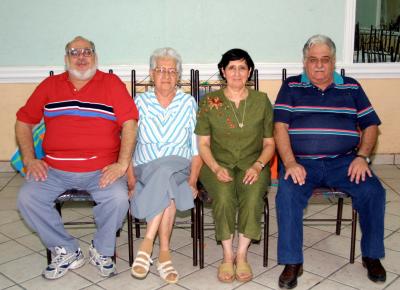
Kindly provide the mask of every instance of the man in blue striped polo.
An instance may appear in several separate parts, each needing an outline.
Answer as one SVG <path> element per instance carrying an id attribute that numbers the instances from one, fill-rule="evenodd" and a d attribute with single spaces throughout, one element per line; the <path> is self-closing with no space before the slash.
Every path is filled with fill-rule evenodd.
<path id="1" fill-rule="evenodd" d="M 386 273 L 379 259 L 384 257 L 383 235 L 384 229 L 385 191 L 378 179 L 369 168 L 369 157 L 376 143 L 380 121 L 359 83 L 354 79 L 341 76 L 335 72 L 336 50 L 335 45 L 330 38 L 322 35 L 314 35 L 305 43 L 303 50 L 304 73 L 300 75 L 288 78 L 283 84 L 279 92 L 274 109 L 275 137 L 277 146 L 283 165 L 280 171 L 279 184 L 276 200 L 279 235 L 278 242 L 278 263 L 286 266 L 279 278 L 279 287 L 290 289 L 297 286 L 297 277 L 303 273 L 303 226 L 302 222 L 303 210 L 306 206 L 314 188 L 323 186 L 334 187 L 351 195 L 354 208 L 359 212 L 362 233 L 361 246 L 363 266 L 367 268 L 369 279 L 375 282 L 383 282 L 386 278 Z"/>

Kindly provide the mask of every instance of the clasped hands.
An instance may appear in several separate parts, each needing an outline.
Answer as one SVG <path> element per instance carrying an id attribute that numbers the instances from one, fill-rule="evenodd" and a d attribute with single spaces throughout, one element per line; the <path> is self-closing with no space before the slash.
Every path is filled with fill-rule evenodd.
<path id="1" fill-rule="evenodd" d="M 255 183 L 258 179 L 262 169 L 257 163 L 255 163 L 245 171 L 245 173 L 244 177 L 242 181 L 244 184 L 248 184 L 250 185 Z M 228 170 L 222 166 L 218 166 L 214 171 L 215 174 L 218 180 L 225 183 L 227 182 L 231 182 L 233 179 L 230 175 Z"/>

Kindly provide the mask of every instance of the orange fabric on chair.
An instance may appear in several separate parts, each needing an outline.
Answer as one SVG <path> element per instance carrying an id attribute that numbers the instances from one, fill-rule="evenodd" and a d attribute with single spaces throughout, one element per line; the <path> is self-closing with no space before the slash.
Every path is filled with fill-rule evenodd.
<path id="1" fill-rule="evenodd" d="M 270 163 L 271 179 L 278 179 L 278 157 L 276 153 L 271 160 Z"/>

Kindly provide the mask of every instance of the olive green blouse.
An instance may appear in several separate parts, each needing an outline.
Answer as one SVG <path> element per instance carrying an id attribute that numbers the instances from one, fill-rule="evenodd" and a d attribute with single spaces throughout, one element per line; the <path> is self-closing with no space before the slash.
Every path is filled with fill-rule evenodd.
<path id="1" fill-rule="evenodd" d="M 272 138 L 273 119 L 272 106 L 266 94 L 254 90 L 250 90 L 246 101 L 242 100 L 237 109 L 234 103 L 228 100 L 224 94 L 223 89 L 207 94 L 200 102 L 195 133 L 201 136 L 210 136 L 211 152 L 218 163 L 222 166 L 229 168 L 237 167 L 243 170 L 248 169 L 257 159 L 260 155 L 263 148 L 263 138 Z M 242 122 L 243 113 L 245 115 L 242 128 L 239 127 L 239 122 Z M 233 111 L 235 109 L 236 118 Z"/>

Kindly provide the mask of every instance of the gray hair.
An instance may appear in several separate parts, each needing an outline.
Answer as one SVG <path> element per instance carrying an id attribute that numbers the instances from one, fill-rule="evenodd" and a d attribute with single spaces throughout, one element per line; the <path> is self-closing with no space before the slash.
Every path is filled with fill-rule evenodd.
<path id="1" fill-rule="evenodd" d="M 176 62 L 176 66 L 178 73 L 179 78 L 181 77 L 182 71 L 182 59 L 179 53 L 174 49 L 170 47 L 163 47 L 165 48 L 160 48 L 155 50 L 150 57 L 150 68 L 151 70 L 155 69 L 157 64 L 156 63 L 158 59 L 163 58 L 168 58 L 172 59 Z"/>
<path id="2" fill-rule="evenodd" d="M 66 54 L 68 54 L 68 50 L 70 49 L 72 43 L 78 40 L 82 40 L 87 42 L 91 45 L 90 46 L 93 50 L 95 53 L 95 46 L 94 42 L 82 36 L 77 36 L 74 38 L 66 44 L 65 49 Z"/>
<path id="3" fill-rule="evenodd" d="M 332 39 L 327 36 L 319 34 L 310 37 L 305 44 L 303 48 L 303 60 L 305 60 L 307 56 L 309 50 L 313 45 L 320 44 L 324 44 L 328 46 L 330 50 L 331 54 L 331 55 L 335 60 L 336 58 L 336 48 L 335 44 L 332 40 Z"/>

